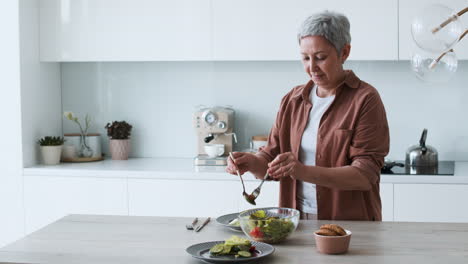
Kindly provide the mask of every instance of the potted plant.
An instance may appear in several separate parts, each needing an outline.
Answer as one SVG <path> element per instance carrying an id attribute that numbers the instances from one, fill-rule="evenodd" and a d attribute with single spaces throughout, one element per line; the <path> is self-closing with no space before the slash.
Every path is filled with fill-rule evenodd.
<path id="1" fill-rule="evenodd" d="M 60 159 L 62 150 L 62 147 L 65 140 L 62 137 L 46 136 L 45 137 L 38 140 L 38 144 L 40 145 L 41 154 L 43 159 L 43 163 L 46 165 L 56 165 L 60 163 Z"/>
<path id="2" fill-rule="evenodd" d="M 129 138 L 131 133 L 132 127 L 131 125 L 124 121 L 113 121 L 112 124 L 108 123 L 105 127 L 110 140 L 109 145 L 110 152 L 113 160 L 127 160 L 130 150 L 130 140 Z"/>

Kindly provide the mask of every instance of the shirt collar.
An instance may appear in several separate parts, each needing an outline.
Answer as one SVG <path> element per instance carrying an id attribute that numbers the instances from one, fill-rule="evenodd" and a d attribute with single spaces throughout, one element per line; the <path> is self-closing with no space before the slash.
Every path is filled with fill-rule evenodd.
<path id="1" fill-rule="evenodd" d="M 310 93 L 314 85 L 314 83 L 311 79 L 306 85 L 301 88 L 296 90 L 291 98 L 296 99 L 301 98 L 306 101 L 309 100 Z M 343 82 L 338 88 L 342 87 L 345 83 L 347 87 L 354 88 L 359 88 L 360 84 L 360 79 L 356 76 L 352 70 L 345 70 L 346 74 L 345 80 Z"/>

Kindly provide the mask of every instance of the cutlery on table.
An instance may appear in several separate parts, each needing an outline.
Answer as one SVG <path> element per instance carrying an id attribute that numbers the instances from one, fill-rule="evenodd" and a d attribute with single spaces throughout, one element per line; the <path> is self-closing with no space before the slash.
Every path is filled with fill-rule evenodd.
<path id="1" fill-rule="evenodd" d="M 196 227 L 195 232 L 199 232 L 205 225 L 209 223 L 211 218 L 209 216 L 200 226 Z"/>
<path id="2" fill-rule="evenodd" d="M 186 227 L 187 230 L 194 230 L 194 228 L 197 222 L 198 222 L 198 218 L 195 218 L 192 222 L 191 224 L 187 224 Z"/>

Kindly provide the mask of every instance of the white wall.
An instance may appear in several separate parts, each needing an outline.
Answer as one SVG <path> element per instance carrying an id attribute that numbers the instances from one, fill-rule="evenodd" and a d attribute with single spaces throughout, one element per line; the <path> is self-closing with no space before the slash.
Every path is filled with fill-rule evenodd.
<path id="1" fill-rule="evenodd" d="M 134 125 L 132 157 L 193 157 L 195 153 L 195 135 L 191 120 L 194 106 L 201 104 L 208 105 L 232 105 L 236 111 L 236 128 L 240 142 L 235 148 L 239 150 L 246 148 L 249 136 L 268 132 L 274 120 L 281 97 L 295 85 L 306 82 L 307 78 L 299 62 L 148 62 L 122 63 L 62 63 L 62 78 L 63 110 L 71 110 L 83 116 L 87 111 L 95 118 L 94 126 L 91 130 L 105 134 L 104 127 L 107 122 L 114 120 L 126 120 Z M 389 157 L 395 159 L 403 159 L 407 147 L 418 142 L 423 128 L 428 128 L 428 144 L 438 148 L 441 160 L 468 160 L 468 123 L 465 119 L 465 113 L 468 109 L 464 102 L 468 101 L 468 90 L 465 85 L 468 81 L 468 62 L 460 61 L 456 77 L 448 83 L 437 85 L 426 85 L 414 77 L 407 61 L 387 62 L 354 61 L 346 63 L 346 68 L 353 69 L 360 78 L 374 85 L 380 92 L 386 107 L 391 131 L 391 150 Z M 64 121 L 64 132 L 78 132 L 76 125 L 69 121 Z M 104 144 L 107 151 L 107 139 Z"/>
<path id="2" fill-rule="evenodd" d="M 0 248 L 24 235 L 23 187 L 22 168 L 38 162 L 36 139 L 46 135 L 61 135 L 61 104 L 60 67 L 59 63 L 39 63 L 39 53 L 38 0 L 12 0 L 0 2 L 0 33 L 2 37 L 2 43 L 0 51 L 0 70 L 2 77 L 0 103 L 0 110 L 3 124 L 0 133 L 1 142 L 0 163 L 2 170 L 0 177 L 0 209 L 2 213 L 0 219 Z"/>
<path id="3" fill-rule="evenodd" d="M 40 162 L 39 148 L 36 142 L 40 138 L 47 135 L 58 136 L 62 135 L 61 118 L 61 98 L 60 75 L 60 63 L 43 63 L 39 62 L 39 9 L 37 0 L 20 0 L 20 6 L 21 68 L 21 97 L 23 128 L 22 132 L 23 144 L 23 156 L 24 166 L 26 167 Z"/>
<path id="4" fill-rule="evenodd" d="M 22 181 L 21 177 L 22 167 L 21 134 L 20 77 L 19 22 L 19 8 L 18 1 L 2 1 L 0 4 L 0 33 L 2 37 L 0 52 L 0 71 L 2 76 L 0 86 L 1 91 L 0 102 L 0 111 L 2 114 L 2 125 L 0 131 L 0 166 L 2 170 L 0 177 L 0 209 L 1 213 L 0 222 L 0 247 L 11 241 L 20 237 L 24 232 L 22 205 Z"/>

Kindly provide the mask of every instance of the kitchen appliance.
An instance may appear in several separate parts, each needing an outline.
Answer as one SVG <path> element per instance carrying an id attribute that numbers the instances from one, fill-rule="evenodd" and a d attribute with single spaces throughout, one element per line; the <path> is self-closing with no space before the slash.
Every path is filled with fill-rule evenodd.
<path id="1" fill-rule="evenodd" d="M 381 169 L 382 174 L 386 173 L 390 173 L 394 171 L 392 169 L 395 167 L 403 167 L 405 166 L 404 163 L 387 159 L 386 160 L 385 158 L 383 167 Z"/>
<path id="2" fill-rule="evenodd" d="M 407 150 L 406 155 L 405 164 L 405 168 L 411 172 L 416 172 L 411 174 L 418 174 L 419 171 L 426 174 L 430 173 L 432 174 L 437 172 L 438 164 L 438 154 L 437 150 L 433 147 L 426 144 L 427 133 L 427 129 L 424 129 L 421 136 L 420 140 L 419 145 L 412 146 Z"/>
<path id="3" fill-rule="evenodd" d="M 194 160 L 195 165 L 214 165 L 223 166 L 227 165 L 227 154 L 233 151 L 233 138 L 236 143 L 237 141 L 236 135 L 233 131 L 234 123 L 234 116 L 235 112 L 232 108 L 216 106 L 217 107 L 201 107 L 194 113 L 193 122 L 197 136 L 197 155 Z M 209 157 L 205 151 L 205 146 L 209 144 L 224 144 L 224 153 L 218 157 Z"/>
<path id="4" fill-rule="evenodd" d="M 394 161 L 386 160 L 384 165 L 381 170 L 381 175 L 409 175 L 413 176 L 420 175 L 448 176 L 453 176 L 455 169 L 455 161 L 438 161 L 438 165 L 436 170 L 432 169 L 433 170 L 416 169 L 413 167 L 406 166 L 404 160 L 396 160 Z"/>
<path id="5" fill-rule="evenodd" d="M 383 167 L 381 169 L 381 174 L 400 175 L 428 175 L 447 176 L 454 175 L 455 167 L 455 161 L 439 161 L 437 151 L 433 146 L 426 145 L 427 129 L 423 129 L 419 145 L 414 145 L 407 149 L 405 161 L 398 160 L 394 161 L 389 159 L 385 159 Z"/>
<path id="6" fill-rule="evenodd" d="M 383 167 L 381 169 L 381 174 L 400 175 L 428 175 L 447 176 L 454 175 L 455 167 L 455 161 L 439 161 L 437 151 L 433 146 L 426 145 L 427 129 L 424 129 L 420 139 L 419 145 L 414 145 L 407 149 L 405 161 L 398 160 L 394 161 L 389 159 L 385 159 Z"/>

